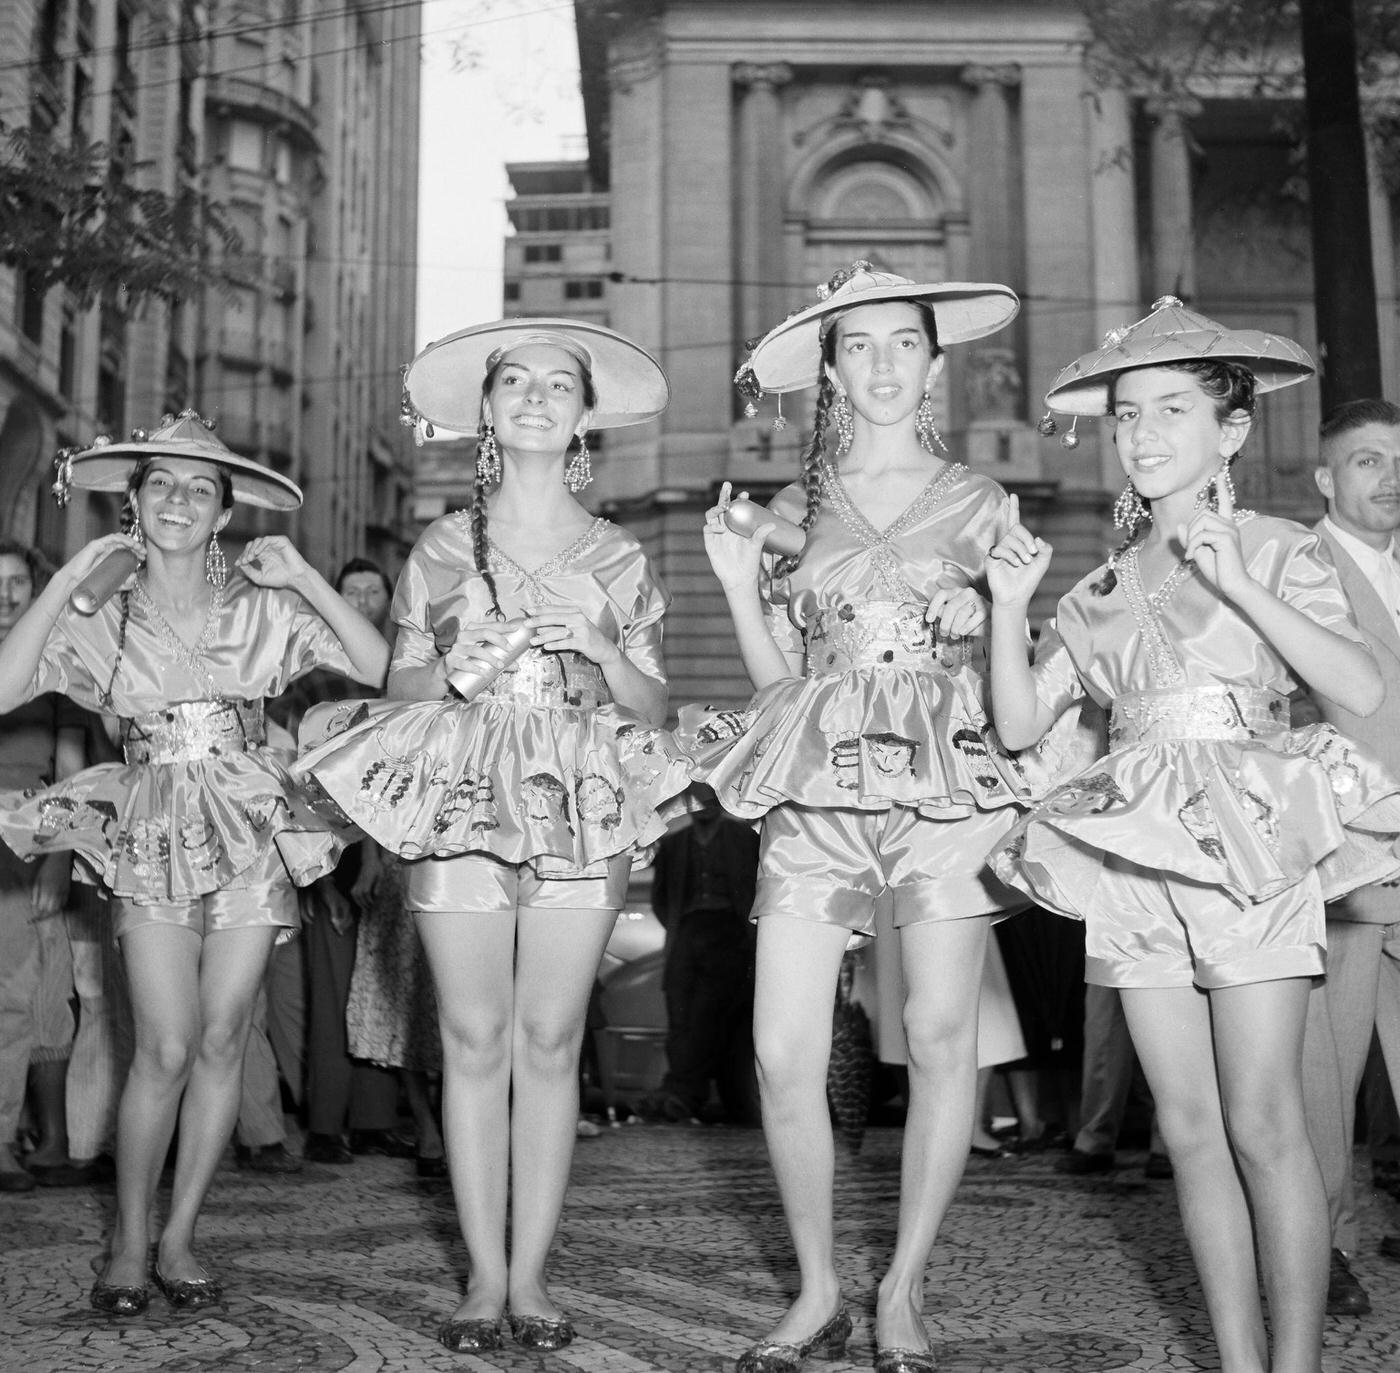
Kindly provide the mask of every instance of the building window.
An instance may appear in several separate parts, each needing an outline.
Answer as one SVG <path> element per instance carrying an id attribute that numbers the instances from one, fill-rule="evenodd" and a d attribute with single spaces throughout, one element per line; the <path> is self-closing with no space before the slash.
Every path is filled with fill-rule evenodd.
<path id="1" fill-rule="evenodd" d="M 525 246 L 524 257 L 525 263 L 554 263 L 562 261 L 562 246 L 557 244 L 533 244 Z"/>
<path id="2" fill-rule="evenodd" d="M 588 279 L 584 280 L 570 280 L 565 282 L 564 290 L 565 298 L 571 300 L 594 300 L 603 298 L 603 282 L 599 279 Z"/>
<path id="3" fill-rule="evenodd" d="M 18 320 L 22 333 L 35 343 L 42 343 L 45 304 L 47 292 L 31 284 L 26 273 L 21 268 L 16 275 L 16 289 L 18 300 Z"/>
<path id="4" fill-rule="evenodd" d="M 508 303 L 518 302 L 520 298 L 520 283 L 517 281 L 505 281 L 503 288 L 503 300 Z"/>

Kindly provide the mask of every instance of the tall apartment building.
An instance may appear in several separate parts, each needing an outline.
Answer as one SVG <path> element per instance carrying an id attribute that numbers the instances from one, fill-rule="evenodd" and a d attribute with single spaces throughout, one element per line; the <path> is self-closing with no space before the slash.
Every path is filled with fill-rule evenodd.
<path id="1" fill-rule="evenodd" d="M 116 522 L 113 500 L 88 496 L 60 518 L 47 498 L 48 461 L 57 446 L 153 423 L 164 412 L 191 406 L 215 421 L 226 443 L 291 475 L 307 493 L 305 509 L 290 517 L 239 508 L 231 533 L 288 532 L 316 566 L 329 573 L 348 556 L 368 552 L 395 568 L 411 532 L 411 446 L 397 423 L 398 365 L 413 355 L 420 7 L 356 2 L 328 7 L 309 0 L 11 0 L 0 13 L 0 52 L 19 56 L 0 64 L 0 120 L 104 144 L 128 180 L 170 193 L 187 184 L 220 204 L 243 241 L 230 286 L 210 288 L 172 307 L 152 298 L 133 304 L 115 289 L 87 309 L 62 285 L 41 296 L 26 287 L 24 270 L 0 268 L 0 516 L 9 532 L 60 556 Z"/>

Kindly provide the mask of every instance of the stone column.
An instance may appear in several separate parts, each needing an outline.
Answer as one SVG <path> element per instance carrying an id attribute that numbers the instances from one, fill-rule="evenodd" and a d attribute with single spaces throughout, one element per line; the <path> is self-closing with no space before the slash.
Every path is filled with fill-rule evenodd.
<path id="1" fill-rule="evenodd" d="M 793 67 L 780 63 L 737 63 L 732 70 L 734 83 L 743 92 L 739 111 L 737 149 L 738 243 L 739 315 L 743 339 L 756 338 L 781 318 L 783 263 L 783 182 L 781 160 L 781 117 L 779 90 L 793 79 Z"/>
<path id="2" fill-rule="evenodd" d="M 1021 83 L 1021 71 L 1016 64 L 966 66 L 961 73 L 961 81 L 974 89 L 968 136 L 968 203 L 973 239 L 972 267 L 977 279 L 1013 283 L 1021 278 L 1021 248 L 1017 208 L 1018 198 L 1013 182 L 1013 138 L 1011 91 Z"/>
<path id="3" fill-rule="evenodd" d="M 1172 293 L 1190 302 L 1196 292 L 1194 232 L 1188 120 L 1201 112 L 1201 104 L 1190 96 L 1169 95 L 1150 98 L 1144 109 L 1154 121 L 1150 144 L 1151 166 L 1151 239 L 1153 251 L 1153 298 Z"/>

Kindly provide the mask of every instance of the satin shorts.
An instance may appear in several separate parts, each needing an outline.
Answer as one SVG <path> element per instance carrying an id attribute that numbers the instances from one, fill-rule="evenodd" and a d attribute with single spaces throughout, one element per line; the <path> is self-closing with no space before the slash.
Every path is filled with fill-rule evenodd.
<path id="1" fill-rule="evenodd" d="M 769 811 L 762 822 L 759 878 L 753 918 L 778 915 L 843 926 L 858 935 L 874 936 L 874 902 L 888 888 L 893 894 L 893 922 L 896 928 L 917 923 L 952 920 L 1019 909 L 1029 904 L 1027 898 L 1001 883 L 985 865 L 984 857 L 1016 823 L 1017 812 L 1011 808 L 977 812 L 960 819 L 933 820 L 906 806 L 877 811 L 815 809 L 786 804 Z"/>
<path id="2" fill-rule="evenodd" d="M 421 912 L 511 913 L 519 908 L 620 910 L 625 902 L 632 859 L 626 855 L 609 859 L 606 876 L 570 878 L 540 877 L 529 863 L 513 864 L 483 853 L 469 853 L 448 857 L 432 857 L 406 862 L 407 878 L 406 910 Z"/>
<path id="3" fill-rule="evenodd" d="M 203 938 L 213 931 L 249 927 L 281 927 L 278 943 L 288 940 L 301 923 L 297 891 L 274 844 L 268 844 L 261 859 L 226 886 L 189 903 L 177 905 L 145 904 L 113 896 L 111 903 L 114 933 L 119 938 L 142 925 L 161 924 L 188 928 Z"/>
<path id="4" fill-rule="evenodd" d="M 1111 856 L 1083 913 L 1086 929 L 1086 982 L 1116 988 L 1196 987 L 1215 989 L 1294 977 L 1314 977 L 1324 972 L 1326 939 L 1325 911 L 1317 872 L 1309 872 L 1301 882 L 1264 901 L 1240 904 L 1221 888 L 1175 880 L 1167 882 L 1157 872 Z"/>

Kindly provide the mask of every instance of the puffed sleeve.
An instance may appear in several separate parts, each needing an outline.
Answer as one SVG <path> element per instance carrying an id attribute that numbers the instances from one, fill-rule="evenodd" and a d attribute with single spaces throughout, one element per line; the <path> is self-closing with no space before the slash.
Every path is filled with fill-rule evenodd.
<path id="1" fill-rule="evenodd" d="M 1045 622 L 1038 639 L 1032 668 L 1037 698 L 1042 707 L 1058 718 L 1087 694 L 1054 617 Z"/>
<path id="2" fill-rule="evenodd" d="M 293 593 L 297 603 L 288 629 L 280 679 L 264 693 L 269 696 L 279 695 L 290 683 L 319 667 L 346 676 L 353 675 L 354 667 L 336 632 L 297 594 Z"/>
<path id="3" fill-rule="evenodd" d="M 391 617 L 398 627 L 391 670 L 429 665 L 440 657 L 430 617 L 431 596 L 423 549 L 420 544 L 411 551 L 399 576 L 391 608 Z"/>
<path id="4" fill-rule="evenodd" d="M 1300 529 L 1293 540 L 1268 541 L 1261 551 L 1278 570 L 1274 591 L 1286 602 L 1339 635 L 1365 645 L 1365 638 L 1357 623 L 1329 550 L 1318 534 Z"/>
<path id="5" fill-rule="evenodd" d="M 28 688 L 27 699 L 51 692 L 60 694 L 87 710 L 100 711 L 102 706 L 98 698 L 99 684 L 96 678 L 97 665 L 103 655 L 72 634 L 73 613 L 66 609 L 60 615 L 47 639 L 37 668 Z M 111 662 L 115 661 L 116 649 L 114 643 L 107 656 L 109 672 Z"/>
<path id="6" fill-rule="evenodd" d="M 663 618 L 672 598 L 652 570 L 649 561 L 643 556 L 632 606 L 622 626 L 622 647 L 631 663 L 647 676 L 664 683 L 666 676 L 662 654 Z"/>

